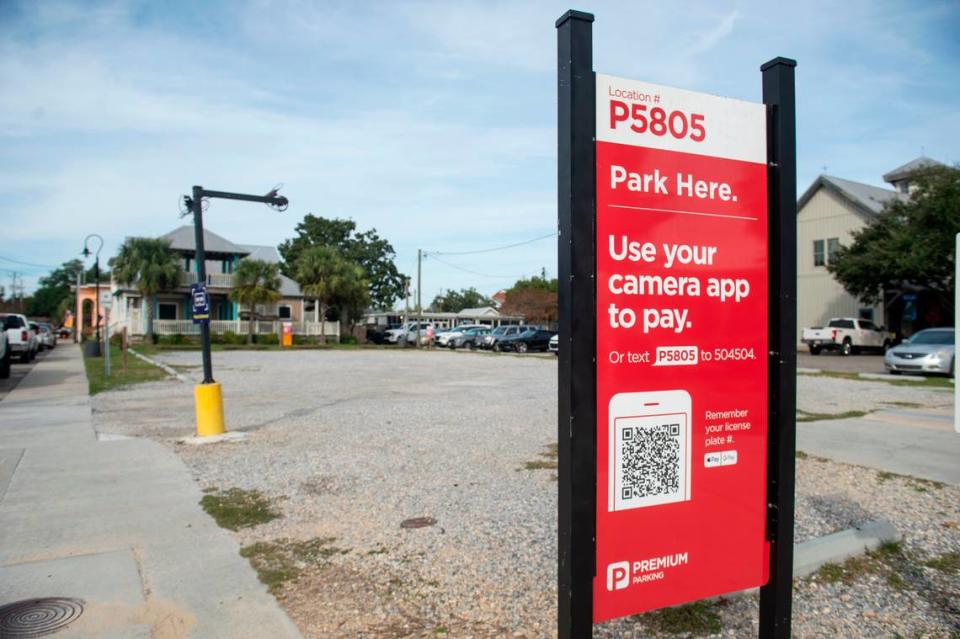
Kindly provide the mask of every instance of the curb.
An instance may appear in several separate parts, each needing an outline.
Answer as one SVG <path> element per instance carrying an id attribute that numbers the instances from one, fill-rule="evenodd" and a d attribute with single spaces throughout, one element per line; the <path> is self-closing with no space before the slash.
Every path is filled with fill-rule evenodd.
<path id="1" fill-rule="evenodd" d="M 867 551 L 876 549 L 884 543 L 900 541 L 902 537 L 890 521 L 884 520 L 875 520 L 866 523 L 859 527 L 844 530 L 800 543 L 795 546 L 793 577 L 805 577 L 812 574 L 826 563 L 841 563 L 849 559 L 863 554 Z"/>
<path id="2" fill-rule="evenodd" d="M 917 381 L 922 382 L 928 379 L 922 376 L 910 375 L 892 375 L 888 373 L 858 373 L 858 378 L 887 381 Z"/>
<path id="3" fill-rule="evenodd" d="M 167 365 L 152 359 L 135 351 L 133 348 L 128 346 L 127 350 L 137 358 L 163 370 L 169 375 L 184 383 L 189 383 L 189 380 L 174 369 Z"/>

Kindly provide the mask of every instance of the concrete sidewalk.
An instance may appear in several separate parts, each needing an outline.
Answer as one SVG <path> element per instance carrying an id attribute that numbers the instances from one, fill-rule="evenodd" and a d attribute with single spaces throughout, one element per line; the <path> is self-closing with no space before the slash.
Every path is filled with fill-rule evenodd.
<path id="1" fill-rule="evenodd" d="M 954 431 L 952 413 L 933 410 L 891 410 L 873 412 L 860 418 L 799 423 L 797 431 L 797 448 L 809 454 L 895 473 L 952 484 L 960 486 L 960 435 Z"/>
<path id="2" fill-rule="evenodd" d="M 39 364 L 0 404 L 0 606 L 26 599 L 45 597 L 72 597 L 84 600 L 84 613 L 56 636 L 169 639 L 187 637 L 200 639 L 273 638 L 300 637 L 298 630 L 260 583 L 230 534 L 217 526 L 197 505 L 203 495 L 177 455 L 156 442 L 140 439 L 98 441 L 92 425 L 86 378 L 78 346 L 62 344 Z"/>

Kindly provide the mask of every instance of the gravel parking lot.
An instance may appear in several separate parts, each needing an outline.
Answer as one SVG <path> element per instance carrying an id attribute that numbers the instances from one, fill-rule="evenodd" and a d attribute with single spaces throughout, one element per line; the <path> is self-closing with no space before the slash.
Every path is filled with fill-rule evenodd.
<path id="1" fill-rule="evenodd" d="M 174 439 L 193 432 L 193 386 L 175 381 L 156 382 L 94 396 L 95 424 L 102 432 L 159 438 L 175 447 L 204 488 L 260 490 L 283 517 L 235 533 L 241 545 L 282 540 L 324 540 L 323 560 L 306 564 L 298 577 L 275 589 L 279 600 L 308 637 L 555 637 L 556 478 L 552 453 L 556 440 L 556 364 L 555 359 L 444 352 L 324 351 L 214 353 L 215 377 L 223 384 L 228 428 L 251 433 L 244 442 L 198 447 L 176 444 Z M 960 489 L 817 459 L 798 458 L 796 538 L 807 539 L 876 518 L 890 518 L 904 535 L 902 547 L 833 573 L 796 582 L 794 637 L 956 637 L 960 629 L 960 577 L 950 555 L 960 549 Z M 843 379 L 800 376 L 798 383 L 800 409 L 825 413 L 878 408 L 897 402 L 951 404 L 949 392 Z M 746 637 L 755 634 L 756 598 L 749 596 L 714 601 L 699 612 L 719 623 L 720 634 L 657 614 L 605 623 L 597 627 L 597 637 L 667 637 L 679 629 L 705 636 Z M 164 353 L 162 360 L 198 381 L 198 352 Z M 423 528 L 401 528 L 405 520 L 424 517 L 436 522 Z"/>

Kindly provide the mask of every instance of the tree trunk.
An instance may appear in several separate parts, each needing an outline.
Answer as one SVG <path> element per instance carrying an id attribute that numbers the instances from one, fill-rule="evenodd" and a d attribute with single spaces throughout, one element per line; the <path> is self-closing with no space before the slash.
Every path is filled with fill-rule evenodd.
<path id="1" fill-rule="evenodd" d="M 344 328 L 348 326 L 349 320 L 349 310 L 343 305 L 340 310 L 339 325 L 339 339 L 338 341 L 342 342 L 344 334 Z M 352 329 L 348 332 L 352 335 Z"/>
<path id="2" fill-rule="evenodd" d="M 255 305 L 251 305 L 250 311 L 250 315 L 248 321 L 248 326 L 247 345 L 253 345 L 254 326 L 256 321 L 257 316 L 255 310 Z"/>
<path id="3" fill-rule="evenodd" d="M 144 307 L 143 311 L 145 312 L 147 321 L 145 340 L 146 344 L 153 344 L 153 337 L 154 333 L 153 328 L 153 312 L 156 295 L 151 295 L 141 294 L 141 302 Z"/>
<path id="4" fill-rule="evenodd" d="M 323 304 L 318 301 L 318 306 L 320 313 L 320 320 L 321 326 L 319 344 L 326 344 L 325 325 L 325 321 L 327 309 L 327 305 Z"/>

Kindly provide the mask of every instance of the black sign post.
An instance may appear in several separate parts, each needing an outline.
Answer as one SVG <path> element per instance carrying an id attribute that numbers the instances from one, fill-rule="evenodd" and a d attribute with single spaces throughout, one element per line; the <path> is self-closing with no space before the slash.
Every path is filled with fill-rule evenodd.
<path id="1" fill-rule="evenodd" d="M 558 274 L 559 333 L 558 488 L 558 639 L 580 639 L 592 636 L 593 615 L 592 584 L 595 573 L 596 453 L 595 284 L 595 142 L 594 137 L 595 107 L 595 78 L 592 66 L 592 15 L 570 10 L 556 22 L 558 37 L 558 213 L 559 217 Z"/>
<path id="2" fill-rule="evenodd" d="M 791 635 L 796 434 L 796 398 L 797 232 L 795 100 L 795 61 L 778 57 L 762 65 L 763 101 L 767 106 L 769 274 L 768 383 L 769 400 L 768 437 L 768 513 L 767 536 L 771 543 L 769 582 L 761 588 L 759 619 L 759 639 L 786 639 Z"/>
<path id="3" fill-rule="evenodd" d="M 558 270 L 559 276 L 558 467 L 558 639 L 583 639 L 592 637 L 596 541 L 596 245 L 595 76 L 592 66 L 592 14 L 569 10 L 556 23 L 558 38 Z M 769 262 L 768 351 L 769 415 L 768 420 L 767 537 L 771 544 L 769 582 L 761 588 L 759 639 L 788 639 L 791 632 L 795 449 L 796 365 L 796 163 L 794 61 L 778 57 L 763 65 L 763 101 L 767 106 Z"/>

